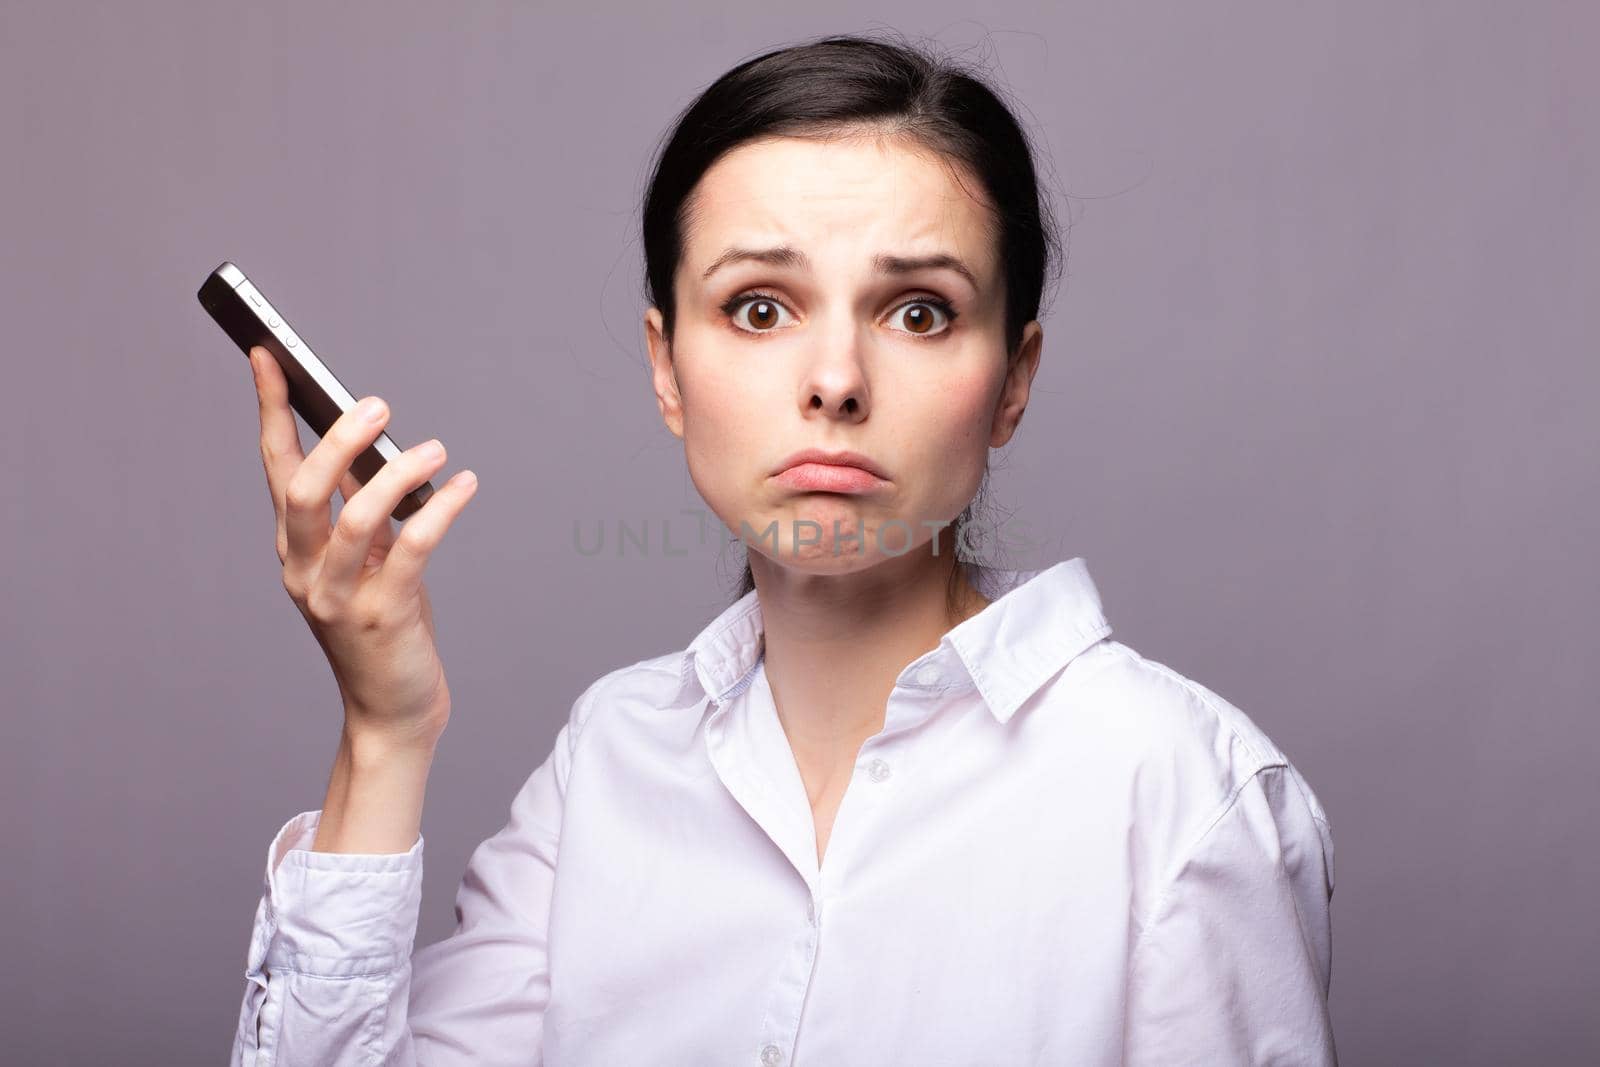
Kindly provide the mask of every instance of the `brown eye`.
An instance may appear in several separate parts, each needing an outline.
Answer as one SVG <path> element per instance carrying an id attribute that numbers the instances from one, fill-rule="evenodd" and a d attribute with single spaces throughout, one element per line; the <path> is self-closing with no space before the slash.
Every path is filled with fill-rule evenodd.
<path id="1" fill-rule="evenodd" d="M 953 310 L 939 302 L 928 300 L 916 300 L 903 305 L 893 314 L 903 322 L 905 328 L 899 331 L 921 336 L 935 335 L 948 328 L 948 322 L 954 318 Z M 946 325 L 941 327 L 939 321 L 940 317 L 945 320 Z"/>
<path id="2" fill-rule="evenodd" d="M 755 300 L 750 303 L 746 317 L 746 321 L 760 329 L 764 329 L 776 325 L 778 318 L 776 305 L 769 300 Z"/>
<path id="3" fill-rule="evenodd" d="M 786 309 L 779 302 L 763 294 L 749 294 L 736 297 L 723 306 L 724 314 L 729 314 L 736 328 L 746 332 L 773 332 L 774 328 L 780 325 Z"/>

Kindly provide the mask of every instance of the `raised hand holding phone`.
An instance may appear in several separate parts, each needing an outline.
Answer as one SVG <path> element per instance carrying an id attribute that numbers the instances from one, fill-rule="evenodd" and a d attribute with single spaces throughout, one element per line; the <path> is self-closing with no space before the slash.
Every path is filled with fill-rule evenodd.
<path id="1" fill-rule="evenodd" d="M 302 453 L 293 414 L 287 402 L 287 383 L 278 363 L 260 348 L 251 350 L 261 418 L 261 455 L 277 518 L 276 543 L 285 587 L 328 657 L 345 704 L 348 729 L 390 745 L 432 745 L 448 716 L 449 691 L 434 643 L 434 627 L 423 571 L 434 549 L 475 492 L 476 480 L 470 471 L 461 472 L 395 532 L 388 517 L 400 498 L 443 466 L 446 452 L 436 439 L 405 451 L 363 486 L 349 472 L 350 462 L 380 433 L 389 416 L 387 406 L 374 396 L 340 417 L 307 456 Z M 331 523 L 331 497 L 337 487 L 345 501 L 337 523 Z M 363 417 L 370 406 L 376 408 L 376 419 Z"/>

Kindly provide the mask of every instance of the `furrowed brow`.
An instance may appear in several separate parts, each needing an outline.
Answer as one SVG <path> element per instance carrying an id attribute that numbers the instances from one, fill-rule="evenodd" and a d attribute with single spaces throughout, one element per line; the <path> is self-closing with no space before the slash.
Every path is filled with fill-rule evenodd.
<path id="1" fill-rule="evenodd" d="M 731 247 L 724 251 L 704 272 L 703 278 L 708 278 L 721 267 L 735 262 L 746 261 L 755 261 L 775 266 L 805 270 L 809 270 L 809 261 L 804 254 L 789 246 L 778 246 L 773 248 L 755 249 Z"/>
<path id="2" fill-rule="evenodd" d="M 974 273 L 958 257 L 945 253 L 938 253 L 922 256 L 908 257 L 880 254 L 873 261 L 880 273 L 897 274 L 909 273 L 925 269 L 949 269 L 963 276 L 975 290 L 979 285 Z"/>
<path id="3" fill-rule="evenodd" d="M 928 269 L 948 269 L 960 274 L 975 289 L 980 288 L 974 272 L 958 257 L 943 252 L 919 256 L 903 256 L 881 253 L 874 257 L 873 264 L 880 274 L 903 274 Z M 750 261 L 765 263 L 773 266 L 803 270 L 810 270 L 810 263 L 805 254 L 790 246 L 777 246 L 757 249 L 734 247 L 728 248 L 707 268 L 702 277 L 707 278 L 724 266 L 735 262 Z"/>

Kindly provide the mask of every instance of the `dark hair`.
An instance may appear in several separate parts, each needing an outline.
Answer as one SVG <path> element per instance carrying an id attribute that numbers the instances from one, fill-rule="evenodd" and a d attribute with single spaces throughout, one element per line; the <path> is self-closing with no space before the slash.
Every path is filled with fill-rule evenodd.
<path id="1" fill-rule="evenodd" d="M 670 346 L 675 322 L 674 275 L 682 253 L 686 203 L 700 178 L 718 158 L 742 143 L 761 137 L 846 135 L 873 129 L 910 139 L 977 177 L 993 211 L 1005 291 L 1005 344 L 1008 357 L 1016 355 L 1024 326 L 1038 315 L 1047 277 L 1059 262 L 1060 247 L 1048 201 L 1041 197 L 1029 138 L 998 94 L 971 70 L 922 47 L 857 35 L 833 35 L 761 54 L 732 68 L 707 87 L 679 116 L 659 152 L 643 203 L 643 242 L 648 298 L 662 312 L 662 336 Z M 953 607 L 966 558 L 958 551 L 972 540 L 968 526 L 987 485 L 988 466 L 975 499 L 947 530 L 956 551 L 947 600 Z M 753 575 L 747 562 L 736 599 L 754 589 Z"/>

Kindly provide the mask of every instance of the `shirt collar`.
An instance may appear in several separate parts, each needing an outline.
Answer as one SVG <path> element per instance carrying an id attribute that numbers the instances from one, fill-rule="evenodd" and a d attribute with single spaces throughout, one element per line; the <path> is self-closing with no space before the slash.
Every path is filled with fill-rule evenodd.
<path id="1" fill-rule="evenodd" d="M 975 687 L 996 719 L 1004 724 L 1034 692 L 1078 655 L 1111 633 L 1096 587 L 1081 556 L 1041 569 L 1012 570 L 977 564 L 974 583 L 991 604 L 945 633 L 937 647 L 909 664 L 897 681 L 910 688 L 941 689 Z M 709 698 L 718 705 L 743 691 L 751 682 L 763 651 L 763 621 L 757 592 L 753 590 L 724 610 L 693 639 L 680 658 L 678 700 Z"/>

